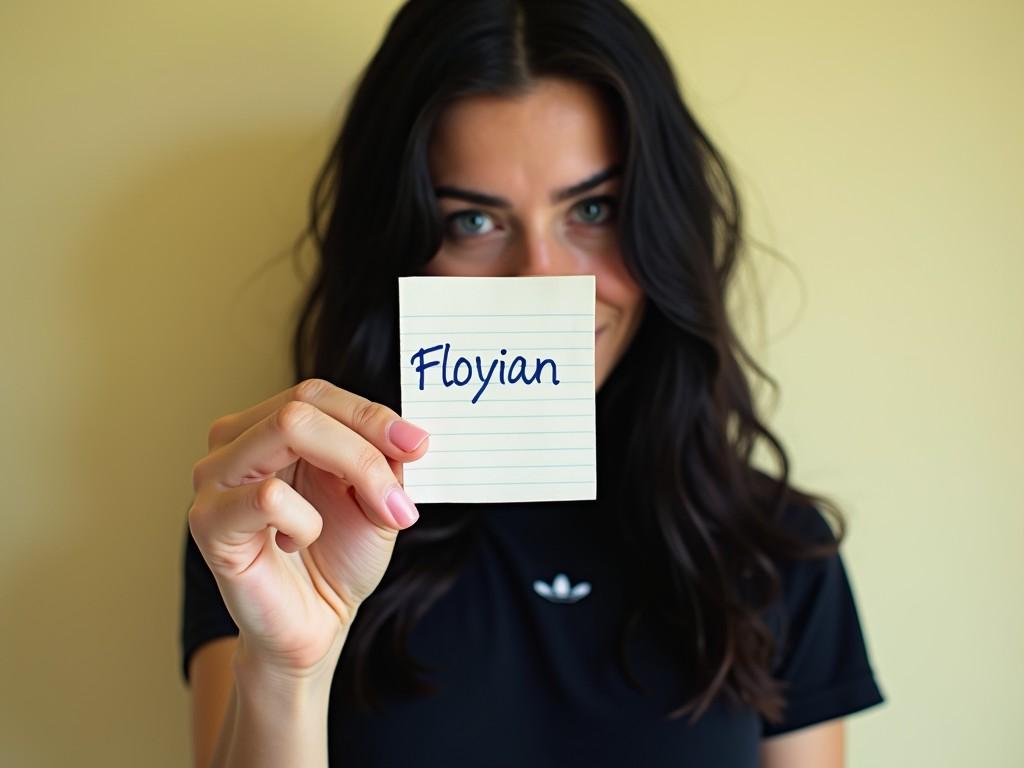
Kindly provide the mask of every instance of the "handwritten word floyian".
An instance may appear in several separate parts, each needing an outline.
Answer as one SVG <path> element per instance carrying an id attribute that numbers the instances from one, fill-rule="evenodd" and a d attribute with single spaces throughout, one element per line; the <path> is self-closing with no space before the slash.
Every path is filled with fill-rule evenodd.
<path id="1" fill-rule="evenodd" d="M 410 363 L 414 366 L 419 379 L 417 388 L 421 391 L 425 389 L 427 369 L 440 367 L 441 383 L 445 388 L 456 386 L 461 387 L 479 382 L 479 386 L 471 401 L 475 405 L 493 379 L 503 385 L 520 383 L 528 385 L 542 383 L 542 373 L 550 367 L 550 384 L 558 385 L 557 365 L 554 359 L 537 357 L 531 374 L 526 357 L 517 355 L 510 360 L 503 359 L 509 352 L 504 348 L 500 349 L 501 358 L 492 358 L 485 373 L 483 360 L 479 355 L 475 356 L 475 364 L 468 358 L 459 356 L 449 370 L 449 355 L 451 344 L 447 343 L 426 347 L 422 347 L 410 357 Z M 435 358 L 440 351 L 440 361 Z"/>

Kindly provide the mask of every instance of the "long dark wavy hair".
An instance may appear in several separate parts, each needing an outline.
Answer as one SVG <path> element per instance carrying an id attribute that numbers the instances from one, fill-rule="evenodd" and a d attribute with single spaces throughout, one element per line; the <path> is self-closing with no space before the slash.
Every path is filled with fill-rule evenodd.
<path id="1" fill-rule="evenodd" d="M 726 314 L 726 293 L 744 245 L 741 206 L 726 164 L 684 103 L 670 63 L 645 24 L 619 0 L 412 0 L 401 7 L 355 87 L 341 130 L 313 186 L 306 237 L 315 245 L 318 266 L 292 339 L 296 381 L 317 376 L 400 411 L 397 277 L 418 274 L 442 243 L 442 225 L 428 169 L 427 148 L 439 112 L 457 99 L 477 94 L 516 96 L 540 77 L 568 78 L 598 89 L 621 125 L 623 167 L 619 222 L 623 260 L 646 297 L 645 315 L 633 341 L 597 395 L 598 498 L 619 511 L 623 547 L 644 567 L 642 596 L 623 620 L 619 661 L 625 678 L 638 687 L 626 649 L 628 637 L 646 613 L 673 633 L 692 693 L 667 715 L 697 720 L 719 696 L 777 722 L 784 708 L 784 691 L 771 672 L 777 644 L 763 613 L 781 595 L 780 558 L 824 557 L 835 553 L 846 531 L 843 516 L 832 500 L 796 490 L 789 481 L 787 452 L 759 418 L 741 360 L 777 391 L 778 385 L 745 351 Z M 408 653 L 408 632 L 453 582 L 472 545 L 478 513 L 469 505 L 421 504 L 421 521 L 399 535 L 392 561 L 380 586 L 361 607 L 344 647 L 345 689 L 362 709 L 377 706 L 383 670 L 402 691 L 425 694 L 434 690 L 418 676 L 426 668 Z M 828 512 L 833 521 L 828 536 L 801 536 L 782 523 L 784 511 L 795 505 Z M 752 451 L 762 438 L 779 462 L 778 478 L 752 467 Z"/>

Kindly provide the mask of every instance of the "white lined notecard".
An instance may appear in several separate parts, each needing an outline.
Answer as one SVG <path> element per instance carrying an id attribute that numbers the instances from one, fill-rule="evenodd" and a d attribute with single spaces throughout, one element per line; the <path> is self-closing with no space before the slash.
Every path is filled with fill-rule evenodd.
<path id="1" fill-rule="evenodd" d="M 595 276 L 573 276 L 483 277 L 399 277 L 402 416 L 430 432 L 429 448 L 423 458 L 403 465 L 405 490 L 414 502 L 509 502 L 596 499 L 594 363 Z"/>

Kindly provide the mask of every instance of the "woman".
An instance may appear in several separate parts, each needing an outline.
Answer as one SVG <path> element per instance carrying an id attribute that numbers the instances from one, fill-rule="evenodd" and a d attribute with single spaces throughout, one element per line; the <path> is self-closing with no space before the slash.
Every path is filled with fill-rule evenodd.
<path id="1" fill-rule="evenodd" d="M 540 765 L 840 766 L 843 716 L 881 702 L 838 548 L 843 520 L 832 504 L 791 487 L 785 450 L 758 419 L 738 357 L 764 375 L 740 346 L 725 311 L 725 293 L 742 247 L 740 208 L 725 165 L 682 101 L 668 62 L 641 21 L 616 0 L 413 0 L 401 8 L 359 83 L 339 137 L 314 190 L 310 230 L 322 260 L 294 338 L 296 385 L 261 403 L 218 419 L 209 430 L 210 453 L 196 463 L 187 539 L 182 669 L 192 689 L 197 764 L 228 765 L 353 765 Z M 403 465 L 430 451 L 428 432 L 399 417 L 397 277 L 409 275 L 596 275 L 597 502 L 471 505 L 413 504 L 402 492 Z M 587 583 L 591 592 L 574 603 L 552 602 L 541 586 L 559 579 Z M 774 448 L 783 471 L 778 479 L 751 468 L 750 455 L 758 437 Z M 828 510 L 840 525 L 836 537 L 820 510 Z"/>

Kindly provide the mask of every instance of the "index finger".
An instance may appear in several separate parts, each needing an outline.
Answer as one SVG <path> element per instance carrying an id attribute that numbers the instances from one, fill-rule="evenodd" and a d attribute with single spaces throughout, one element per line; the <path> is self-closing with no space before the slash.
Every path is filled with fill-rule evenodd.
<path id="1" fill-rule="evenodd" d="M 310 377 L 241 412 L 221 417 L 210 427 L 209 446 L 211 450 L 235 439 L 249 428 L 288 403 L 296 400 L 310 403 L 358 433 L 386 456 L 403 462 L 416 460 L 422 456 L 429 443 L 427 431 L 402 418 L 396 412 L 384 405 L 343 389 L 324 379 Z"/>

